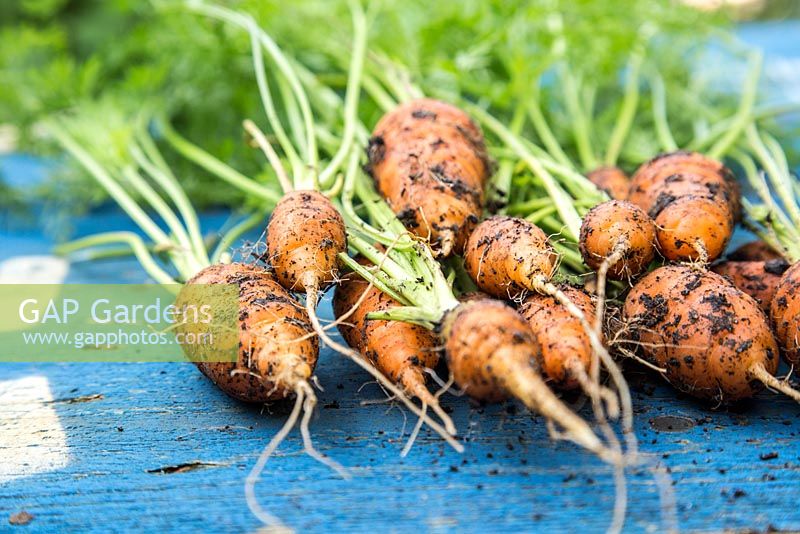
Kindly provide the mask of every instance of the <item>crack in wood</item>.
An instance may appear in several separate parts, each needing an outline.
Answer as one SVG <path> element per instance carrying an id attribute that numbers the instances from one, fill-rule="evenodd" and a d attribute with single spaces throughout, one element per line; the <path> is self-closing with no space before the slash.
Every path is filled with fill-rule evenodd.
<path id="1" fill-rule="evenodd" d="M 145 472 L 152 474 L 174 474 L 187 472 L 197 470 L 223 466 L 224 464 L 212 462 L 193 461 L 190 462 L 166 466 L 148 470 Z"/>

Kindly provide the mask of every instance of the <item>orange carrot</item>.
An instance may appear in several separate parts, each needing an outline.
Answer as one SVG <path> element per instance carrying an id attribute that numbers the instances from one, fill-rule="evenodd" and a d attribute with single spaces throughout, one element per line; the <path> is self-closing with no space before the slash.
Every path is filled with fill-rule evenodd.
<path id="1" fill-rule="evenodd" d="M 765 313 L 769 313 L 770 305 L 784 273 L 789 267 L 789 263 L 781 258 L 764 261 L 736 261 L 728 260 L 713 264 L 710 270 L 727 278 L 739 289 L 755 299 Z"/>
<path id="2" fill-rule="evenodd" d="M 800 401 L 800 393 L 774 377 L 779 359 L 778 347 L 766 317 L 754 300 L 734 287 L 728 280 L 714 273 L 682 265 L 671 265 L 659 268 L 645 276 L 628 294 L 624 307 L 624 315 L 633 333 L 633 340 L 651 363 L 663 369 L 664 376 L 675 387 L 693 396 L 721 403 L 728 403 L 754 396 L 762 383 Z"/>
<path id="3" fill-rule="evenodd" d="M 529 291 L 535 291 L 538 284 L 549 280 L 555 271 L 557 256 L 548 242 L 546 234 L 537 226 L 522 219 L 505 216 L 493 216 L 481 223 L 470 236 L 464 255 L 465 268 L 481 290 L 493 296 L 506 299 L 514 299 Z"/>
<path id="4" fill-rule="evenodd" d="M 368 149 L 369 169 L 381 194 L 405 226 L 420 237 L 429 238 L 438 255 L 445 257 L 462 249 L 471 230 L 478 221 L 483 209 L 485 184 L 491 171 L 481 131 L 465 113 L 451 105 L 431 99 L 417 99 L 402 105 L 382 118 L 375 127 Z"/>
<path id="5" fill-rule="evenodd" d="M 675 152 L 659 156 L 640 167 L 632 178 L 628 199 L 642 208 L 653 218 L 657 226 L 657 238 L 661 253 L 671 261 L 699 261 L 705 264 L 719 257 L 723 253 L 732 234 L 734 223 L 740 216 L 740 193 L 738 185 L 730 171 L 719 162 L 696 153 Z"/>
<path id="6" fill-rule="evenodd" d="M 585 314 L 563 291 L 551 282 L 556 266 L 556 256 L 541 229 L 529 221 L 512 217 L 496 216 L 483 221 L 471 235 L 465 251 L 465 268 L 481 291 L 503 298 L 521 299 L 529 292 L 554 297 L 565 310 L 579 321 L 591 344 L 592 349 L 599 357 L 610 374 L 619 392 L 622 403 L 623 424 L 630 439 L 629 445 L 635 450 L 635 439 L 632 433 L 632 405 L 628 386 L 621 372 L 603 344 L 602 339 Z M 590 375 L 596 386 L 587 391 L 597 402 L 599 391 L 599 361 L 592 363 Z M 569 354 L 562 354 L 562 358 L 569 358 Z"/>
<path id="7" fill-rule="evenodd" d="M 612 199 L 619 200 L 626 200 L 630 186 L 630 179 L 620 168 L 611 166 L 613 167 L 600 167 L 587 173 L 586 177 L 597 187 L 608 194 Z"/>
<path id="8" fill-rule="evenodd" d="M 772 300 L 770 311 L 771 320 L 784 357 L 790 364 L 796 366 L 800 365 L 800 263 L 794 263 L 783 275 L 779 283 Z"/>
<path id="9" fill-rule="evenodd" d="M 363 354 L 381 372 L 394 382 L 402 386 L 407 393 L 420 399 L 424 406 L 430 406 L 443 422 L 448 431 L 455 434 L 455 428 L 450 418 L 442 409 L 438 400 L 426 387 L 425 369 L 433 369 L 438 365 L 440 353 L 435 335 L 424 327 L 404 322 L 367 319 L 369 313 L 384 311 L 399 306 L 398 302 L 365 281 L 354 273 L 347 273 L 340 281 L 336 288 L 333 301 L 334 316 L 343 321 L 338 323 L 338 329 L 349 346 Z"/>
<path id="10" fill-rule="evenodd" d="M 530 409 L 559 424 L 564 430 L 567 437 L 611 463 L 618 464 L 622 461 L 618 454 L 606 447 L 583 420 L 567 408 L 548 388 L 535 366 L 531 364 L 531 358 L 541 359 L 541 347 L 537 342 L 526 321 L 511 308 L 499 301 L 487 300 L 473 300 L 460 305 L 446 315 L 441 326 L 441 330 L 450 369 L 457 384 L 471 397 L 486 402 L 497 402 L 510 396 L 519 399 Z"/>
<path id="11" fill-rule="evenodd" d="M 641 208 L 627 201 L 612 200 L 600 204 L 591 209 L 584 217 L 579 242 L 581 253 L 586 264 L 595 271 L 605 270 L 612 279 L 629 279 L 636 276 L 649 266 L 655 255 L 656 237 L 656 229 L 652 220 Z"/>
<path id="12" fill-rule="evenodd" d="M 272 214 L 267 230 L 267 244 L 269 261 L 275 272 L 277 278 L 286 289 L 304 292 L 324 290 L 335 278 L 338 272 L 337 255 L 346 249 L 346 232 L 343 219 L 330 200 L 318 192 L 298 190 L 287 193 L 277 205 Z"/>
<path id="13" fill-rule="evenodd" d="M 307 335 L 313 331 L 309 319 L 302 306 L 265 270 L 254 266 L 234 263 L 225 265 L 220 264 L 205 268 L 187 282 L 189 288 L 195 284 L 234 284 L 239 286 L 240 313 L 239 355 L 237 362 L 213 363 L 196 354 L 190 354 L 200 370 L 227 394 L 239 400 L 260 403 L 283 399 L 294 393 L 310 379 L 318 358 L 318 344 L 315 337 Z M 204 345 L 185 345 L 186 350 L 203 351 Z M 178 325 L 178 329 L 197 328 L 198 324 Z M 178 303 L 186 299 L 179 296 Z"/>

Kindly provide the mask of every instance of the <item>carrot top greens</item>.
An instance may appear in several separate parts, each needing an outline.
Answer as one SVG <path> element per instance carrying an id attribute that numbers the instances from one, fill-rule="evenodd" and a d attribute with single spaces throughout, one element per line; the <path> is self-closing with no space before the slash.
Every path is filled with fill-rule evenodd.
<path id="1" fill-rule="evenodd" d="M 91 114 L 97 98 L 131 108 L 147 100 L 187 138 L 246 175 L 257 175 L 263 166 L 258 154 L 239 143 L 240 123 L 235 117 L 257 117 L 263 95 L 252 90 L 255 73 L 245 58 L 250 48 L 250 37 L 236 28 L 187 12 L 184 1 L 100 2 L 93 0 L 72 0 L 57 2 L 4 5 L 0 25 L 0 50 L 0 121 L 18 127 L 22 148 L 53 153 L 37 136 L 34 125 L 49 114 L 69 108 Z M 512 125 L 518 102 L 534 93 L 533 103 L 552 112 L 551 124 L 559 124 L 568 111 L 542 74 L 561 62 L 568 64 L 571 75 L 577 82 L 591 80 L 597 88 L 585 88 L 583 108 L 593 100 L 602 103 L 630 60 L 645 25 L 659 34 L 656 50 L 647 56 L 655 59 L 670 94 L 681 92 L 681 101 L 670 105 L 669 113 L 680 115 L 671 122 L 680 129 L 691 123 L 698 108 L 729 110 L 729 100 L 688 104 L 693 92 L 686 89 L 691 69 L 685 52 L 705 36 L 727 31 L 725 18 L 700 13 L 667 0 L 632 2 L 625 0 L 594 1 L 538 0 L 527 2 L 476 1 L 435 3 L 416 1 L 370 3 L 367 14 L 370 30 L 367 48 L 372 58 L 402 62 L 427 93 L 457 95 L 492 105 L 497 118 Z M 349 36 L 350 16 L 346 0 L 297 2 L 241 0 L 228 5 L 249 14 L 306 67 L 311 80 L 288 80 L 288 85 L 270 84 L 274 99 L 298 90 L 298 82 L 323 83 L 342 95 L 347 78 L 341 74 L 351 50 Z M 166 154 L 195 205 L 238 204 L 245 196 L 229 187 L 222 193 L 207 186 L 213 178 L 197 171 L 187 160 Z M 69 199 L 92 182 L 72 168 L 39 190 L 40 195 Z M 306 123 L 308 103 L 297 101 L 297 106 L 278 109 L 277 113 Z M 598 118 L 592 132 L 611 132 L 617 109 Z M 314 126 L 323 130 L 342 123 L 338 115 L 319 113 Z M 552 133 L 568 153 L 576 148 L 568 131 L 558 126 Z M 358 112 L 367 125 L 378 117 L 379 107 L 366 102 Z M 638 115 L 631 126 L 632 136 L 641 142 L 640 121 Z M 380 81 L 402 81 L 388 68 Z M 618 141 L 603 138 L 595 144 L 618 146 Z M 106 195 L 99 187 L 91 195 L 98 202 Z M 583 140 L 579 151 L 589 157 Z M 297 158 L 288 158 L 296 169 Z"/>

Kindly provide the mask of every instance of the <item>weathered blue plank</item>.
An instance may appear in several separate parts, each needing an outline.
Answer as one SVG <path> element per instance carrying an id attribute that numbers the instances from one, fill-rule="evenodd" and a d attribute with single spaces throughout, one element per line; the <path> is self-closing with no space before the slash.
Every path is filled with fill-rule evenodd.
<path id="1" fill-rule="evenodd" d="M 465 398 L 445 397 L 444 402 L 464 436 L 467 452 L 459 456 L 424 429 L 409 458 L 400 459 L 405 418 L 399 409 L 381 405 L 360 406 L 361 401 L 382 397 L 375 384 L 359 389 L 369 378 L 344 359 L 325 350 L 316 373 L 324 387 L 312 428 L 319 448 L 348 467 L 354 478 L 345 482 L 303 454 L 299 436 L 293 433 L 269 464 L 258 492 L 262 502 L 292 526 L 317 530 L 466 530 L 568 529 L 578 524 L 588 531 L 603 531 L 610 519 L 614 493 L 608 468 L 571 445 L 551 442 L 541 420 L 512 405 L 471 408 Z M 272 415 L 231 401 L 209 384 L 190 364 L 5 364 L 2 369 L 3 381 L 40 374 L 49 380 L 55 410 L 67 436 L 69 464 L 55 471 L 18 478 L 0 486 L 0 519 L 24 509 L 35 516 L 28 529 L 45 532 L 58 527 L 83 531 L 198 528 L 249 530 L 258 526 L 245 507 L 242 482 L 261 448 L 279 427 L 288 408 Z M 800 528 L 796 497 L 800 484 L 800 450 L 796 441 L 800 411 L 792 402 L 767 393 L 742 412 L 713 412 L 635 374 L 637 429 L 644 450 L 671 469 L 678 500 L 680 525 L 687 529 Z M 630 477 L 629 530 L 659 529 L 659 503 L 652 478 L 642 473 Z M 142 281 L 144 277 L 133 261 L 119 259 L 107 265 L 74 265 L 69 281 Z M 149 472 L 196 461 L 216 465 L 168 475 Z M 667 416 L 678 417 L 686 429 L 666 432 Z M 67 399 L 94 397 L 94 401 L 71 403 Z M 39 252 L 46 252 L 49 244 L 41 239 Z M 775 452 L 775 459 L 761 461 L 760 457 Z"/>

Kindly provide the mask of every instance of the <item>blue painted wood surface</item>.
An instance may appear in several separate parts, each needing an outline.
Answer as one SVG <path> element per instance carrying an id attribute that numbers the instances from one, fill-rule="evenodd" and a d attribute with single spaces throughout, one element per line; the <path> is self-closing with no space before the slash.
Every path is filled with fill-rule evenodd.
<path id="1" fill-rule="evenodd" d="M 299 435 L 292 433 L 268 465 L 257 491 L 262 504 L 297 529 L 316 531 L 467 532 L 571 531 L 602 532 L 608 525 L 614 500 L 610 469 L 572 445 L 550 441 L 542 420 L 511 403 L 483 408 L 470 406 L 467 399 L 449 396 L 443 399 L 463 437 L 467 452 L 458 455 L 424 428 L 411 454 L 403 460 L 398 455 L 414 421 L 395 406 L 360 403 L 384 397 L 381 391 L 355 366 L 325 349 L 316 373 L 324 389 L 311 429 L 319 449 L 342 463 L 354 477 L 347 482 L 303 454 Z M 253 531 L 259 526 L 244 504 L 243 481 L 259 452 L 283 422 L 288 407 L 275 405 L 268 411 L 236 403 L 219 392 L 189 364 L 5 364 L 0 367 L 0 382 L 31 376 L 45 376 L 53 393 L 51 405 L 67 435 L 68 465 L 54 471 L 19 477 L 0 485 L 0 530 L 100 532 L 121 531 Z M 677 394 L 654 377 L 632 368 L 629 377 L 635 392 L 636 428 L 643 450 L 670 472 L 674 484 L 680 528 L 686 531 L 800 529 L 800 445 L 800 408 L 788 400 L 766 392 L 747 405 L 716 411 Z M 630 472 L 628 532 L 663 530 L 656 488 L 648 471 Z M 0 220 L 0 260 L 19 254 L 49 253 L 52 243 L 39 229 Z M 140 282 L 146 278 L 133 260 L 74 265 L 67 282 Z M 131 229 L 129 221 L 117 212 L 102 212 L 74 221 L 75 236 L 101 229 Z M 23 509 L 35 516 L 26 527 L 11 527 L 7 518 Z M 204 216 L 204 226 L 211 230 L 225 223 L 225 214 Z M 322 314 L 330 318 L 330 304 L 325 301 Z M 15 174 L 31 168 L 24 163 Z"/>
<path id="2" fill-rule="evenodd" d="M 319 449 L 345 465 L 354 477 L 347 482 L 303 454 L 299 436 L 293 433 L 269 463 L 258 492 L 262 502 L 295 528 L 318 530 L 469 531 L 569 530 L 578 525 L 587 532 L 606 529 L 614 497 L 610 469 L 573 446 L 550 441 L 543 422 L 513 404 L 475 408 L 466 399 L 449 396 L 443 400 L 463 435 L 467 451 L 458 455 L 425 429 L 408 458 L 398 456 L 412 424 L 396 406 L 360 404 L 383 396 L 361 371 L 339 356 L 324 350 L 317 372 L 324 389 L 312 429 Z M 28 530 L 46 532 L 56 529 L 103 532 L 110 530 L 253 530 L 258 526 L 244 503 L 243 480 L 261 448 L 280 427 L 288 407 L 272 407 L 273 413 L 235 403 L 217 390 L 189 364 L 3 364 L 2 381 L 39 374 L 49 380 L 55 410 L 67 435 L 70 462 L 63 469 L 19 478 L 0 486 L 0 531 L 7 527 L 6 517 L 23 509 L 35 516 Z M 800 529 L 796 497 L 800 484 L 800 408 L 775 394 L 762 394 L 758 401 L 734 411 L 711 411 L 638 372 L 633 372 L 638 433 L 643 449 L 672 471 L 681 525 L 685 529 Z M 630 508 L 627 525 L 630 531 L 661 529 L 656 488 L 649 473 L 634 471 L 629 478 Z M 134 261 L 118 260 L 100 265 L 74 265 L 68 282 L 136 282 L 146 280 Z M 92 226 L 128 227 L 120 214 L 93 214 Z M 51 244 L 46 239 L 27 236 L 25 252 L 47 252 Z M 163 475 L 157 472 L 198 461 L 211 464 L 203 468 Z M 0 242 L 4 256 L 21 244 L 2 235 Z M 323 314 L 331 316 L 327 302 Z"/>

